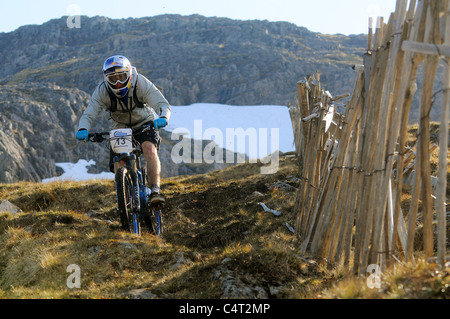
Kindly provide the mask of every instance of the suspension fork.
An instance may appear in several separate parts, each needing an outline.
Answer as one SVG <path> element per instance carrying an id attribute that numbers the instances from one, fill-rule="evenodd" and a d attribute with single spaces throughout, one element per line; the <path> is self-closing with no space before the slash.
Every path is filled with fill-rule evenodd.
<path id="1" fill-rule="evenodd" d="M 137 173 L 136 166 L 136 159 L 135 155 L 130 154 L 124 158 L 123 157 L 120 159 L 125 161 L 125 165 L 130 175 L 132 183 L 132 192 L 131 196 L 133 197 L 132 206 L 133 211 L 136 213 L 140 211 L 140 200 L 139 181 L 139 177 Z"/>

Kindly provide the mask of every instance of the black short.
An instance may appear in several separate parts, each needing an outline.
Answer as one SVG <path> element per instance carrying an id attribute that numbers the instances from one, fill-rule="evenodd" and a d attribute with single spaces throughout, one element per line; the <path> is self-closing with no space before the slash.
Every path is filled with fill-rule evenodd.
<path id="1" fill-rule="evenodd" d="M 135 135 L 134 138 L 141 144 L 145 142 L 146 141 L 153 143 L 156 147 L 158 151 L 160 147 L 160 137 L 159 133 L 160 132 L 153 128 L 148 131 Z M 111 173 L 112 172 L 114 172 L 114 165 L 113 161 L 114 157 L 118 155 L 119 154 L 115 153 L 110 149 L 110 159 L 109 164 Z"/>

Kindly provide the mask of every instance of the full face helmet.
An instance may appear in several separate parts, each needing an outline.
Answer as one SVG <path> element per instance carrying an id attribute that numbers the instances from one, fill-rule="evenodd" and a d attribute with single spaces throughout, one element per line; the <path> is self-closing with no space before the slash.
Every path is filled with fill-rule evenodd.
<path id="1" fill-rule="evenodd" d="M 126 57 L 119 55 L 114 56 L 110 57 L 104 62 L 103 67 L 103 71 L 105 82 L 113 93 L 120 98 L 124 97 L 128 92 L 131 85 L 132 73 L 132 67 L 130 61 Z"/>

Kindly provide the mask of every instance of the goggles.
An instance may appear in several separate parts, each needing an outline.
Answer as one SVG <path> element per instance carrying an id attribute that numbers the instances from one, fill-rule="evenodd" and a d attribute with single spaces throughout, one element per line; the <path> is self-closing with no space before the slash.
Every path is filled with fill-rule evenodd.
<path id="1" fill-rule="evenodd" d="M 128 81 L 129 77 L 129 76 L 128 72 L 120 72 L 116 73 L 112 73 L 105 76 L 108 83 L 112 85 L 116 85 L 119 83 L 124 84 Z"/>

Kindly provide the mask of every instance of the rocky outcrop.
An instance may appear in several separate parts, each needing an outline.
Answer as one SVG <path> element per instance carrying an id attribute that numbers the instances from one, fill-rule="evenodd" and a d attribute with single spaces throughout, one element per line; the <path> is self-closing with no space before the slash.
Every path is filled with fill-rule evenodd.
<path id="1" fill-rule="evenodd" d="M 44 178 L 56 175 L 55 161 L 73 161 L 75 156 L 72 151 L 75 122 L 88 95 L 80 90 L 70 89 L 64 89 L 56 85 L 41 85 L 29 84 L 17 86 L 0 86 L 0 115 L 0 182 L 13 182 L 22 180 L 33 181 L 38 181 Z"/>
<path id="2" fill-rule="evenodd" d="M 19 208 L 7 200 L 3 200 L 0 204 L 0 213 L 4 213 L 5 212 L 10 214 L 13 215 L 24 212 Z"/>

